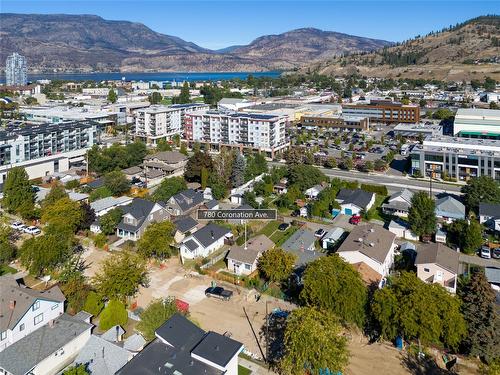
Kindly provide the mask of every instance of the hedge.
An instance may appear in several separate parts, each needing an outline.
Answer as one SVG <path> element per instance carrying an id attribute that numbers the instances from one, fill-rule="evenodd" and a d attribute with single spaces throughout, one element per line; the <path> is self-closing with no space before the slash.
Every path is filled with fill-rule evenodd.
<path id="1" fill-rule="evenodd" d="M 369 192 L 375 193 L 380 195 L 387 196 L 388 194 L 387 186 L 379 185 L 361 184 L 361 189 L 366 191 Z"/>

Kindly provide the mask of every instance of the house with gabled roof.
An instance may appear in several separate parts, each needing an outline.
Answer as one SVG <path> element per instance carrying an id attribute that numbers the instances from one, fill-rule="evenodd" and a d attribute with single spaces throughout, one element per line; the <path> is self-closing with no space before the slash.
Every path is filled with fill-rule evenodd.
<path id="1" fill-rule="evenodd" d="M 180 245 L 180 253 L 182 259 L 192 259 L 200 257 L 206 257 L 224 246 L 225 241 L 233 236 L 230 229 L 211 223 L 210 223 L 193 233 L 184 239 Z"/>
<path id="2" fill-rule="evenodd" d="M 231 247 L 226 258 L 228 270 L 238 275 L 248 275 L 256 271 L 258 259 L 266 251 L 274 247 L 274 243 L 265 235 L 262 234 L 248 240 L 244 246 L 235 245 Z"/>
<path id="3" fill-rule="evenodd" d="M 487 226 L 492 230 L 498 232 L 500 231 L 500 204 L 494 203 L 481 202 L 479 205 L 479 220 L 480 224 L 483 224 Z"/>
<path id="4" fill-rule="evenodd" d="M 175 150 L 173 151 L 164 151 L 149 155 L 146 156 L 143 163 L 144 169 L 147 173 L 152 172 L 156 172 L 161 173 L 162 177 L 170 177 L 179 176 L 183 175 L 186 163 L 189 157 Z"/>
<path id="5" fill-rule="evenodd" d="M 193 233 L 201 227 L 200 223 L 190 216 L 179 218 L 174 222 L 175 228 L 176 226 L 176 231 L 174 235 L 174 239 L 178 244 L 189 234 Z"/>
<path id="6" fill-rule="evenodd" d="M 417 276 L 422 280 L 428 283 L 438 283 L 452 293 L 456 293 L 457 281 L 457 277 L 459 270 L 459 253 L 441 243 L 431 243 L 420 246 L 417 250 L 417 254 L 415 262 L 417 269 Z"/>
<path id="7" fill-rule="evenodd" d="M 170 218 L 169 214 L 164 206 L 158 202 L 153 202 L 139 198 L 134 198 L 132 202 L 129 205 L 121 207 L 124 214 L 116 229 L 116 233 L 118 237 L 135 241 L 139 239 L 147 227 L 152 222 L 160 222 Z"/>
<path id="8" fill-rule="evenodd" d="M 459 219 L 465 219 L 465 207 L 463 203 L 456 199 L 451 196 L 447 196 L 437 200 L 435 206 L 435 213 L 437 218 L 449 223 Z"/>
<path id="9" fill-rule="evenodd" d="M 202 191 L 197 191 L 192 189 L 188 189 L 180 192 L 171 197 L 168 201 L 166 205 L 167 210 L 171 216 L 183 216 L 188 215 L 201 206 L 204 202 L 204 196 Z"/>
<path id="10" fill-rule="evenodd" d="M 340 205 L 341 208 L 340 213 L 347 215 L 358 215 L 362 212 L 366 212 L 372 207 L 375 202 L 375 193 L 370 192 L 360 189 L 341 189 L 337 195 L 335 199 Z"/>
<path id="11" fill-rule="evenodd" d="M 413 192 L 406 188 L 393 194 L 388 198 L 386 203 L 382 204 L 382 209 L 385 214 L 403 217 L 408 216 L 411 205 L 411 200 L 413 196 Z"/>
<path id="12" fill-rule="evenodd" d="M 0 276 L 0 352 L 37 330 L 64 313 L 64 306 L 65 298 L 61 290 L 57 285 L 43 291 L 28 288 L 17 282 L 12 275 Z"/>

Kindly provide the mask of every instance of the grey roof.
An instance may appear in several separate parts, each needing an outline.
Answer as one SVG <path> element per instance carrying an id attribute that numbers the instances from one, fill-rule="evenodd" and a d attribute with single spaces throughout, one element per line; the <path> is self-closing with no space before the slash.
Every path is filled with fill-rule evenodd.
<path id="1" fill-rule="evenodd" d="M 132 198 L 125 196 L 114 198 L 116 197 L 106 197 L 95 201 L 91 203 L 90 202 L 90 206 L 95 212 L 99 212 L 128 202 L 132 201 Z"/>
<path id="2" fill-rule="evenodd" d="M 403 211 L 409 211 L 411 204 L 410 204 L 406 202 L 396 201 L 393 201 L 389 202 L 382 204 L 382 208 L 385 209 L 389 209 Z"/>
<path id="3" fill-rule="evenodd" d="M 192 189 L 187 189 L 177 194 L 172 197 L 175 201 L 181 210 L 184 212 L 188 211 L 201 204 L 204 200 L 203 196 L 203 192 L 199 191 L 196 191 Z"/>
<path id="4" fill-rule="evenodd" d="M 123 344 L 123 348 L 129 351 L 136 352 L 141 350 L 145 346 L 147 342 L 141 334 L 135 333 L 124 340 Z"/>
<path id="5" fill-rule="evenodd" d="M 247 241 L 247 249 L 244 248 L 244 246 L 235 246 L 231 248 L 226 258 L 231 259 L 244 263 L 249 264 L 253 264 L 260 254 L 269 249 L 274 247 L 274 243 L 266 236 L 262 234 L 258 236 Z"/>
<path id="6" fill-rule="evenodd" d="M 400 251 L 403 252 L 410 250 L 416 252 L 416 245 L 414 243 L 410 242 L 405 242 L 400 245 Z"/>
<path id="7" fill-rule="evenodd" d="M 52 327 L 48 324 L 44 325 L 0 352 L 0 367 L 6 370 L 13 375 L 24 375 L 40 362 L 51 355 L 55 352 L 75 339 L 87 330 L 91 329 L 92 325 L 81 320 L 73 318 L 66 314 L 63 314 L 53 321 Z"/>
<path id="8" fill-rule="evenodd" d="M 414 193 L 408 189 L 404 188 L 404 189 L 393 194 L 388 198 L 388 202 L 391 202 L 396 199 L 400 198 L 402 199 L 409 204 L 410 204 Z"/>
<path id="9" fill-rule="evenodd" d="M 122 170 L 123 173 L 127 175 L 135 175 L 143 173 L 143 171 L 141 167 L 137 166 L 133 166 Z"/>
<path id="10" fill-rule="evenodd" d="M 336 199 L 342 200 L 342 204 L 353 204 L 365 210 L 368 205 L 374 194 L 375 193 L 368 192 L 361 189 L 341 189 L 337 195 Z"/>
<path id="11" fill-rule="evenodd" d="M 494 217 L 499 217 L 500 215 L 500 204 L 490 203 L 481 202 L 480 204 L 479 202 L 479 215 L 482 215 Z"/>
<path id="12" fill-rule="evenodd" d="M 80 351 L 75 359 L 74 364 L 86 364 L 88 369 L 91 374 L 108 375 L 113 375 L 121 368 L 132 358 L 132 354 L 127 350 L 96 335 L 91 335 L 91 337 Z"/>
<path id="13" fill-rule="evenodd" d="M 88 186 L 93 189 L 96 189 L 100 187 L 104 186 L 104 179 L 102 176 L 101 178 L 97 178 L 97 179 L 86 184 Z"/>
<path id="14" fill-rule="evenodd" d="M 205 203 L 205 205 L 207 208 L 208 209 L 212 209 L 216 207 L 219 203 L 217 200 L 213 199 L 214 200 L 211 200 Z"/>
<path id="15" fill-rule="evenodd" d="M 93 315 L 83 310 L 82 310 L 73 316 L 74 319 L 78 319 L 84 321 L 90 321 L 90 320 Z"/>
<path id="16" fill-rule="evenodd" d="M 441 243 L 431 243 L 422 246 L 418 248 L 415 264 L 435 264 L 451 272 L 451 273 L 458 274 L 459 262 L 459 253 Z"/>
<path id="17" fill-rule="evenodd" d="M 239 342 L 215 332 L 208 332 L 200 343 L 192 350 L 192 354 L 197 355 L 214 363 L 220 366 L 225 367 L 234 356 L 242 349 L 243 345 Z"/>
<path id="18" fill-rule="evenodd" d="M 137 225 L 133 225 L 126 223 L 122 220 L 117 227 L 128 231 L 136 231 L 141 227 L 151 211 L 155 205 L 155 203 L 144 199 L 138 198 L 134 198 L 132 202 L 128 205 L 122 208 L 124 215 L 129 214 L 134 217 L 137 221 Z"/>
<path id="19" fill-rule="evenodd" d="M 177 230 L 182 233 L 185 233 L 189 231 L 198 225 L 198 222 L 193 218 L 189 216 L 186 216 L 175 221 L 174 224 L 175 225 Z"/>
<path id="20" fill-rule="evenodd" d="M 188 159 L 188 156 L 185 155 L 179 152 L 180 151 L 165 151 L 146 156 L 145 160 L 150 160 L 157 159 L 163 162 L 170 164 L 176 164 L 180 162 L 184 161 Z"/>
<path id="21" fill-rule="evenodd" d="M 485 267 L 485 275 L 489 283 L 498 284 L 500 284 L 500 268 L 490 267 Z"/>
<path id="22" fill-rule="evenodd" d="M 226 235 L 231 232 L 228 228 L 224 227 L 211 223 L 196 231 L 192 236 L 206 248 L 213 243 Z"/>
<path id="23" fill-rule="evenodd" d="M 198 245 L 194 240 L 190 239 L 183 244 L 191 251 L 193 251 L 197 249 L 198 247 Z"/>
<path id="24" fill-rule="evenodd" d="M 45 291 L 40 291 L 21 286 L 13 278 L 8 275 L 0 277 L 0 332 L 9 329 L 13 329 L 19 320 L 37 299 L 46 300 L 57 302 L 64 302 L 65 298 L 61 290 L 57 285 Z M 10 310 L 9 305 L 10 300 L 15 302 L 15 306 L 14 310 Z"/>
<path id="25" fill-rule="evenodd" d="M 344 233 L 345 232 L 344 229 L 343 229 L 339 227 L 333 227 L 335 228 L 330 228 L 326 231 L 328 232 L 322 237 L 323 242 L 325 240 L 329 240 L 336 241 L 340 239 Z"/>
<path id="26" fill-rule="evenodd" d="M 355 227 L 341 245 L 338 250 L 339 253 L 346 252 L 359 252 L 379 263 L 383 263 L 385 260 L 393 245 L 396 235 L 380 226 L 372 224 L 367 224 L 365 225 L 359 225 Z"/>
<path id="27" fill-rule="evenodd" d="M 312 232 L 306 229 L 299 229 L 290 236 L 282 245 L 282 249 L 293 254 L 297 256 L 296 265 L 301 265 L 306 264 L 320 257 L 326 255 L 321 252 L 306 250 L 314 244 L 316 238 Z"/>
<path id="28" fill-rule="evenodd" d="M 202 339 L 205 334 L 203 330 L 191 322 L 179 313 L 175 314 L 161 325 L 156 331 L 156 336 L 175 347 L 193 347 Z"/>
<path id="29" fill-rule="evenodd" d="M 123 328 L 119 325 L 115 325 L 102 334 L 101 337 L 102 338 L 110 342 L 119 342 L 119 336 L 121 337 L 125 332 Z"/>
<path id="30" fill-rule="evenodd" d="M 436 214 L 440 216 L 444 216 L 458 218 L 465 218 L 465 208 L 464 204 L 459 201 L 451 196 L 448 196 L 441 198 L 436 201 Z"/>

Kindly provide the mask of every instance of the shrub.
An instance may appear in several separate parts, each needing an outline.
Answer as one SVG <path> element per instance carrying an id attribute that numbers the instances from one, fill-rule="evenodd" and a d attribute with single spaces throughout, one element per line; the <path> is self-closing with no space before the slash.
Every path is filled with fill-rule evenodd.
<path id="1" fill-rule="evenodd" d="M 99 321 L 99 327 L 101 331 L 106 331 L 116 325 L 122 326 L 126 324 L 128 320 L 128 316 L 127 311 L 124 304 L 117 300 L 111 300 L 101 313 Z"/>
<path id="2" fill-rule="evenodd" d="M 386 186 L 384 185 L 378 185 L 362 184 L 361 187 L 362 191 L 363 190 L 385 196 L 388 195 L 388 191 Z"/>
<path id="3" fill-rule="evenodd" d="M 88 295 L 84 305 L 83 310 L 91 314 L 95 317 L 99 315 L 102 310 L 104 306 L 102 299 L 96 292 L 92 291 L 88 293 Z"/>
<path id="4" fill-rule="evenodd" d="M 103 248 L 106 245 L 107 241 L 107 237 L 106 235 L 102 233 L 98 233 L 94 238 L 94 245 L 99 248 Z"/>

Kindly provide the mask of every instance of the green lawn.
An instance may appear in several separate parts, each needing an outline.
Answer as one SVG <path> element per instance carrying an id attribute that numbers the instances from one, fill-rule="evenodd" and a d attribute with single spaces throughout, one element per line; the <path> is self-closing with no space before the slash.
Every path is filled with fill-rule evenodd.
<path id="1" fill-rule="evenodd" d="M 241 365 L 238 365 L 238 375 L 249 375 L 253 372 L 252 371 Z"/>
<path id="2" fill-rule="evenodd" d="M 276 231 L 270 238 L 277 246 L 281 246 L 294 232 L 298 230 L 298 227 L 292 226 L 290 226 L 287 230 L 283 231 Z"/>
<path id="3" fill-rule="evenodd" d="M 383 221 L 387 221 L 388 217 L 382 213 L 382 209 L 381 206 L 387 197 L 388 196 L 376 194 L 376 197 L 375 202 L 371 210 L 374 210 L 374 214 L 373 219 Z"/>
<path id="4" fill-rule="evenodd" d="M 265 225 L 258 233 L 259 234 L 263 234 L 269 237 L 278 229 L 278 226 L 282 223 L 278 221 L 271 221 Z"/>
<path id="5" fill-rule="evenodd" d="M 0 276 L 2 275 L 9 274 L 13 274 L 17 273 L 17 270 L 7 265 L 3 264 L 1 265 L 0 266 Z"/>

